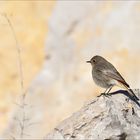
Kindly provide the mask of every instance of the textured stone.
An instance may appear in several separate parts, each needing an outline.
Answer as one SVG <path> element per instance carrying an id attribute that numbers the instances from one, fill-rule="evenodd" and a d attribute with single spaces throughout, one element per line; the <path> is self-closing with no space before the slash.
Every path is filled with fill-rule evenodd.
<path id="1" fill-rule="evenodd" d="M 140 139 L 140 105 L 138 102 L 131 100 L 128 101 L 128 97 L 121 94 L 120 93 L 128 94 L 127 93 L 126 91 L 119 91 L 110 97 L 104 97 L 102 96 L 91 101 L 90 101 L 83 107 L 77 112 L 72 115 L 72 116 L 65 120 L 56 127 L 53 131 L 49 133 L 45 139 L 45 140 L 54 139 L 66 139 L 64 140 L 71 139 L 83 139 L 104 140 L 136 140 Z"/>

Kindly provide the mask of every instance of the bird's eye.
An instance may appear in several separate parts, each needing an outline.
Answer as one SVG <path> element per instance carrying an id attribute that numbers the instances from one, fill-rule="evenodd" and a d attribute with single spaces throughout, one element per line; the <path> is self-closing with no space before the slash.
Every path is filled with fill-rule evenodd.
<path id="1" fill-rule="evenodd" d="M 96 62 L 93 58 L 93 62 L 95 63 Z"/>

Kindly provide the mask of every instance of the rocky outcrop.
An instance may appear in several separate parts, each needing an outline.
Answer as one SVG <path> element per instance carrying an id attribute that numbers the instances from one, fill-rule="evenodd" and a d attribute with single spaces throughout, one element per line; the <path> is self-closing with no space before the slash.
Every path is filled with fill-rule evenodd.
<path id="1" fill-rule="evenodd" d="M 112 93 L 112 96 L 106 97 L 102 96 L 95 99 L 87 103 L 77 112 L 72 115 L 72 116 L 65 120 L 56 127 L 53 131 L 49 133 L 45 139 L 45 140 L 54 139 L 60 139 L 64 140 L 69 139 L 83 139 L 104 140 L 136 140 L 140 139 L 140 106 L 138 102 L 132 99 L 128 99 L 129 94 L 125 91 L 119 91 Z M 124 94 L 128 96 L 126 96 L 122 95 Z"/>

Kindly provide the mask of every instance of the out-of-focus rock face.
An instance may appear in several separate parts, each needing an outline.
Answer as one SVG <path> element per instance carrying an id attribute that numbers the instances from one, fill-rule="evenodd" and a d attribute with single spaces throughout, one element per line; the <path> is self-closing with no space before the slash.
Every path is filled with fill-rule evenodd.
<path id="1" fill-rule="evenodd" d="M 21 53 L 23 69 L 24 77 L 24 87 L 28 87 L 35 76 L 40 70 L 42 66 L 44 59 L 45 54 L 44 49 L 44 44 L 48 30 L 48 26 L 47 25 L 49 16 L 50 16 L 56 1 L 41 1 L 43 2 L 37 1 L 0 1 L 0 132 L 5 129 L 6 125 L 11 117 L 11 112 L 13 112 L 14 107 L 15 98 L 20 95 L 21 90 L 20 87 L 19 77 L 18 58 L 16 47 L 16 43 L 10 27 L 7 20 L 6 21 L 5 14 L 8 17 L 15 31 L 19 45 L 21 48 Z"/>
<path id="2" fill-rule="evenodd" d="M 45 48 L 46 58 L 42 69 L 39 74 L 35 79 L 32 84 L 29 92 L 28 103 L 34 106 L 34 109 L 30 109 L 28 110 L 32 116 L 33 122 L 40 122 L 39 124 L 33 127 L 28 130 L 32 137 L 40 137 L 55 126 L 62 120 L 75 111 L 87 100 L 102 92 L 102 90 L 93 84 L 91 73 L 91 66 L 85 62 L 93 56 L 97 54 L 103 56 L 117 67 L 120 72 L 132 87 L 133 88 L 139 88 L 140 79 L 140 74 L 139 70 L 140 66 L 139 56 L 140 44 L 139 38 L 140 30 L 139 23 L 140 25 L 140 2 L 125 1 L 121 2 L 87 1 L 76 2 L 70 1 L 57 1 L 48 22 L 48 33 L 46 39 L 46 44 Z M 17 127 L 12 123 L 12 128 Z M 13 133 L 16 135 L 17 130 Z"/>

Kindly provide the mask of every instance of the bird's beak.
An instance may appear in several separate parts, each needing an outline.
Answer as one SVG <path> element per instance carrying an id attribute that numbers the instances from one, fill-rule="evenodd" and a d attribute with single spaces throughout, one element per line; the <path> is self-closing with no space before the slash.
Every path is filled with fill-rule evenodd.
<path id="1" fill-rule="evenodd" d="M 91 63 L 91 61 L 86 61 L 87 63 Z"/>

